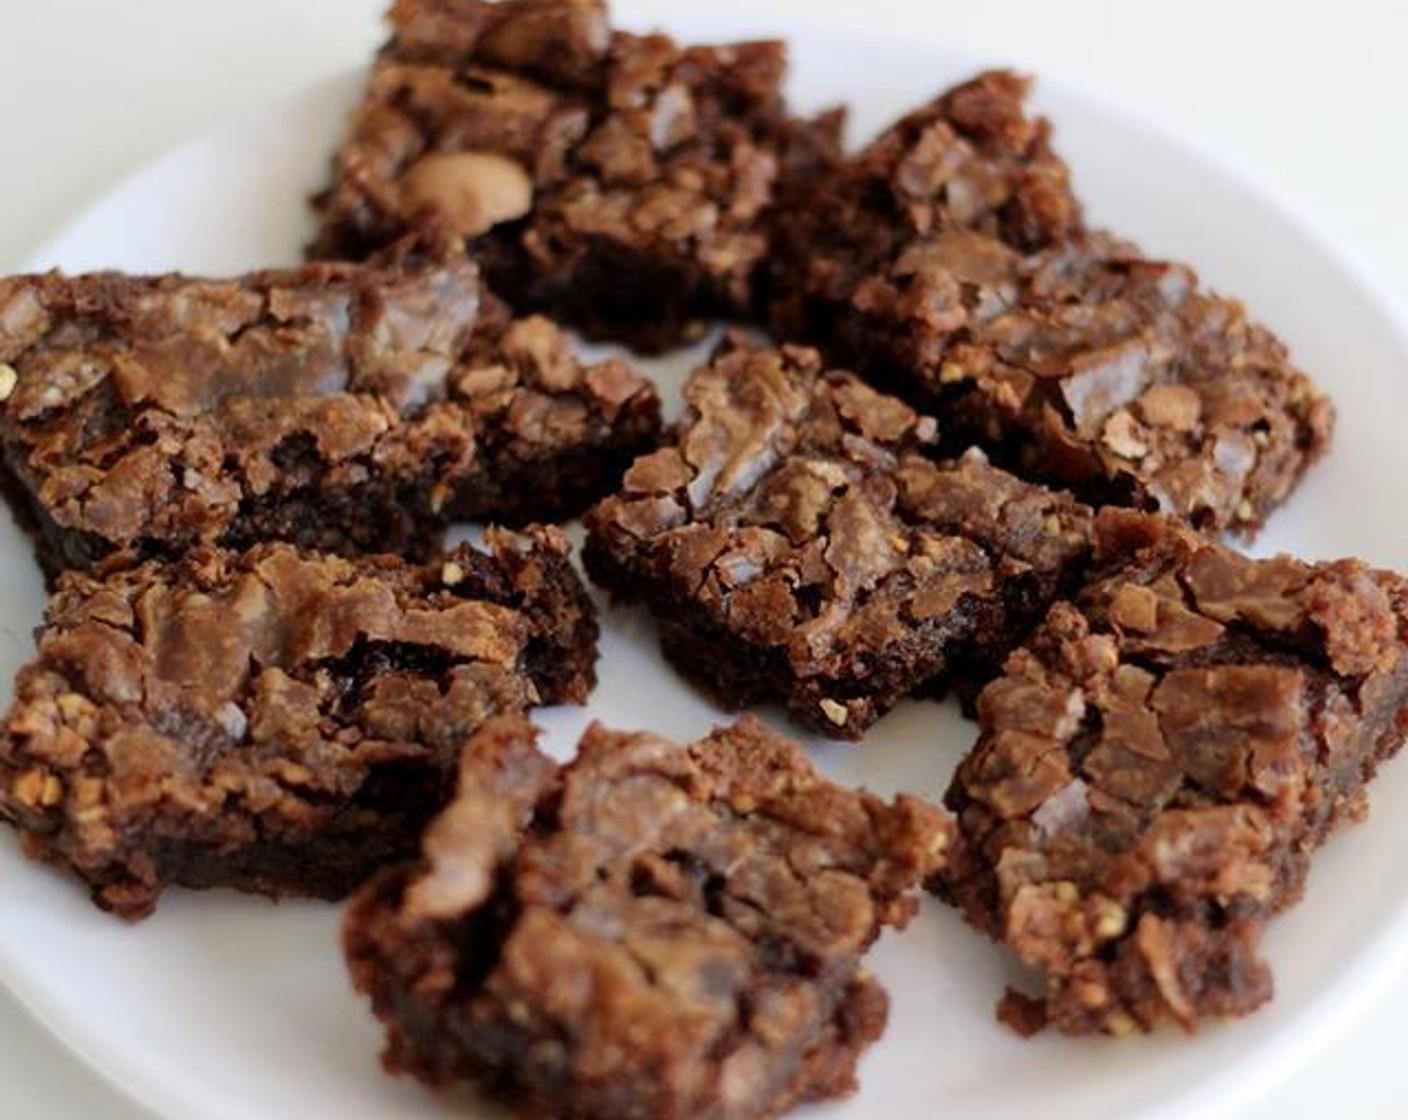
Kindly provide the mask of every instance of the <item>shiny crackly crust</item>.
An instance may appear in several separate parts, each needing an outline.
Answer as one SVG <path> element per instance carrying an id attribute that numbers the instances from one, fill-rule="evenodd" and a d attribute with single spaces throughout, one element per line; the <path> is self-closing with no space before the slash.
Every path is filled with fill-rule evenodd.
<path id="1" fill-rule="evenodd" d="M 683 48 L 664 36 L 612 32 L 600 0 L 400 0 L 391 10 L 392 38 L 382 50 L 334 167 L 332 186 L 317 200 L 323 227 L 310 252 L 318 257 L 357 257 L 426 222 L 466 234 L 494 289 L 517 306 L 541 307 L 597 336 L 619 337 L 643 349 L 660 350 L 695 332 L 703 318 L 749 310 L 754 300 L 754 280 L 768 248 L 763 222 L 771 206 L 797 183 L 838 159 L 839 113 L 806 123 L 789 117 L 780 92 L 786 49 L 779 41 Z M 488 154 L 514 187 L 518 205 L 489 229 L 459 230 L 441 200 L 427 201 L 415 187 L 425 157 L 464 152 Z M 471 177 L 451 193 L 459 200 L 478 187 Z"/>
<path id="2" fill-rule="evenodd" d="M 798 347 L 762 351 L 736 339 L 685 385 L 686 412 L 672 445 L 639 459 L 626 474 L 622 492 L 590 511 L 584 559 L 591 576 L 621 598 L 644 600 L 659 619 L 666 656 L 732 707 L 780 697 L 796 719 L 831 736 L 855 738 L 899 699 L 925 684 L 964 678 L 992 667 L 1046 606 L 1087 555 L 1091 511 L 1056 492 L 1022 482 L 974 455 L 941 464 L 924 454 L 934 440 L 935 423 L 847 374 L 825 370 L 817 352 Z"/>
<path id="3" fill-rule="evenodd" d="M 944 856 L 952 824 L 938 810 L 904 794 L 889 803 L 824 781 L 798 746 L 747 717 L 685 747 L 654 736 L 589 728 L 572 763 L 560 768 L 533 748 L 533 729 L 521 719 L 493 720 L 466 746 L 456 798 L 426 832 L 423 859 L 374 879 L 355 898 L 344 923 L 344 943 L 353 978 L 389 1031 L 384 1064 L 437 1086 L 470 1079 L 529 1117 L 752 1120 L 776 1115 L 797 1103 L 847 1095 L 855 1089 L 855 1061 L 884 1029 L 886 994 L 860 967 L 861 957 L 886 925 L 904 925 L 914 909 L 910 890 Z"/>
<path id="4" fill-rule="evenodd" d="M 979 699 L 981 741 L 960 766 L 947 799 L 960 818 L 960 853 L 937 885 L 978 925 L 1039 971 L 1046 985 L 1038 998 L 1009 995 L 1003 1013 L 1027 1030 L 1048 1021 L 1068 1033 L 1145 1031 L 1171 1021 L 1189 1029 L 1206 1017 L 1244 1014 L 1271 997 L 1271 976 L 1258 951 L 1265 919 L 1299 898 L 1311 851 L 1336 827 L 1364 815 L 1366 783 L 1408 735 L 1408 581 L 1351 559 L 1313 565 L 1284 556 L 1254 561 L 1162 520 L 1106 510 L 1097 527 L 1098 549 L 1132 558 L 1091 583 L 1075 602 L 1061 602 Z"/>
<path id="5" fill-rule="evenodd" d="M 325 550 L 430 553 L 448 517 L 528 519 L 575 511 L 608 487 L 631 456 L 650 444 L 658 428 L 658 400 L 651 385 L 618 360 L 587 366 L 572 358 L 562 333 L 544 319 L 510 320 L 494 301 L 484 302 L 473 265 L 394 253 L 367 265 L 318 265 L 220 280 L 102 273 L 72 277 L 54 273 L 0 280 L 0 369 L 6 371 L 0 425 L 9 497 L 40 537 L 42 559 L 51 572 L 92 563 L 117 550 L 165 556 L 202 543 L 241 548 L 269 538 Z"/>
<path id="6" fill-rule="evenodd" d="M 149 913 L 165 885 L 231 886 L 273 895 L 342 896 L 382 863 L 411 854 L 421 827 L 448 795 L 461 741 L 489 715 L 539 702 L 584 701 L 593 682 L 597 630 L 594 612 L 557 529 L 534 529 L 524 538 L 491 529 L 489 554 L 463 546 L 431 566 L 417 567 L 389 557 L 349 560 L 268 543 L 242 553 L 200 548 L 174 562 L 62 577 L 47 611 L 35 659 L 17 675 L 15 700 L 0 729 L 0 815 L 20 830 L 28 854 L 67 865 L 88 883 L 97 904 L 130 919 Z"/>

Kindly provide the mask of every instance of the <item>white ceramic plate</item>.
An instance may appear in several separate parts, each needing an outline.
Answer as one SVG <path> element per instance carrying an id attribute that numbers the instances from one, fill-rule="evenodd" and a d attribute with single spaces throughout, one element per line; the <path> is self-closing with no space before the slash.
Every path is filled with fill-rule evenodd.
<path id="1" fill-rule="evenodd" d="M 153 919 L 129 928 L 96 911 L 73 881 L 23 861 L 11 836 L 0 837 L 0 973 L 19 998 L 97 1070 L 160 1113 L 185 1120 L 261 1120 L 273 1116 L 322 1116 L 353 1120 L 494 1113 L 473 1099 L 440 1100 L 378 1069 L 379 1030 L 349 988 L 336 947 L 337 908 L 311 904 L 273 904 L 232 894 L 170 892 Z M 1374 792 L 1378 810 L 1369 823 L 1335 839 L 1319 857 L 1305 903 L 1274 924 L 1266 945 L 1280 989 L 1273 1006 L 1243 1023 L 1129 1041 L 1020 1040 L 993 1021 L 992 1009 L 1009 973 L 1004 956 L 931 901 L 907 931 L 883 939 L 873 963 L 894 997 L 888 1035 L 863 1061 L 861 1095 L 808 1116 L 1100 1118 L 1213 1114 L 1235 1109 L 1293 1070 L 1359 1011 L 1408 955 L 1408 898 L 1398 869 L 1408 838 L 1408 764 L 1391 765 Z M 1360 269 L 1260 188 L 1197 149 L 1080 92 L 1048 83 L 1039 92 L 1094 219 L 1140 239 L 1150 250 L 1190 260 L 1218 287 L 1241 294 L 1334 394 L 1343 413 L 1336 451 L 1274 519 L 1259 547 L 1317 557 L 1356 553 L 1384 565 L 1408 569 L 1408 527 L 1399 514 L 1408 455 L 1398 427 L 1408 411 L 1408 330 Z M 149 166 L 92 207 L 36 257 L 35 266 L 219 272 L 294 261 L 309 229 L 303 197 L 318 184 L 358 81 L 349 76 L 198 141 Z M 895 40 L 759 24 L 759 16 L 721 17 L 670 18 L 671 30 L 702 39 L 786 29 L 794 45 L 796 97 L 804 106 L 850 100 L 856 136 L 976 69 L 979 61 Z M 599 688 L 588 709 L 544 713 L 552 749 L 567 750 L 588 717 L 693 737 L 720 717 L 657 660 L 650 623 L 636 613 L 606 615 Z M 909 789 L 937 796 L 974 731 L 948 707 L 913 703 L 888 716 L 861 749 L 818 744 L 815 755 L 833 777 L 886 792 Z M 24 538 L 0 519 L 0 681 L 29 655 L 43 593 Z M 679 358 L 650 367 L 671 388 L 690 363 Z"/>

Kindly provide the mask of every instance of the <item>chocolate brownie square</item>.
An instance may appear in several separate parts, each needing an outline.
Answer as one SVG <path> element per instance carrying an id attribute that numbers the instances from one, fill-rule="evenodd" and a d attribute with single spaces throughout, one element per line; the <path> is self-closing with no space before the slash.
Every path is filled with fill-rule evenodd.
<path id="1" fill-rule="evenodd" d="M 1250 319 L 1240 303 L 1206 291 L 1188 266 L 1145 258 L 1127 242 L 1086 231 L 1067 168 L 1051 148 L 1049 124 L 1024 114 L 1025 80 L 996 71 L 963 84 L 895 124 L 833 175 L 818 177 L 777 214 L 770 279 L 770 316 L 776 335 L 822 346 L 830 359 L 941 418 L 949 448 L 980 445 L 1001 465 L 1031 479 L 1073 489 L 1082 500 L 1170 512 L 1205 530 L 1253 534 L 1327 447 L 1333 425 L 1333 407 L 1273 334 Z"/>
<path id="2" fill-rule="evenodd" d="M 53 273 L 0 280 L 0 434 L 6 489 L 14 507 L 39 538 L 41 561 L 50 572 L 86 566 L 118 550 L 165 557 L 204 543 L 239 549 L 274 538 L 329 552 L 392 551 L 423 558 L 435 549 L 448 517 L 523 521 L 575 512 L 613 486 L 633 456 L 653 443 L 659 425 L 659 401 L 651 385 L 619 360 L 588 366 L 575 360 L 559 330 L 542 318 L 512 320 L 481 288 L 475 267 L 457 254 L 448 261 L 402 248 L 366 265 L 318 265 L 220 280 L 101 273 L 71 277 Z"/>
<path id="3" fill-rule="evenodd" d="M 965 82 L 898 120 L 854 156 L 791 193 L 772 218 L 773 249 L 768 271 L 769 316 L 777 337 L 832 345 L 836 324 L 852 318 L 859 286 L 890 267 L 916 240 L 957 231 L 980 233 L 1025 254 L 1061 243 L 1084 226 L 1080 205 L 1071 190 L 1069 169 L 1052 148 L 1050 122 L 1029 116 L 1024 108 L 1031 81 L 1009 72 L 991 71 Z"/>
<path id="4" fill-rule="evenodd" d="M 590 575 L 621 600 L 643 600 L 657 618 L 666 658 L 731 708 L 781 698 L 795 719 L 832 737 L 857 738 L 896 701 L 919 688 L 973 680 L 992 670 L 1081 567 L 1087 553 L 1092 512 L 1063 494 L 1023 482 L 974 454 L 942 463 L 929 458 L 936 424 L 845 373 L 826 370 L 817 352 L 804 348 L 756 349 L 736 338 L 685 384 L 686 409 L 672 445 L 635 461 L 620 492 L 590 511 L 584 557 Z"/>
<path id="5" fill-rule="evenodd" d="M 1333 407 L 1272 333 L 1249 318 L 1242 304 L 1207 291 L 1187 266 L 1143 258 L 1132 246 L 1106 235 L 1081 235 L 1040 253 L 1024 256 L 992 237 L 968 231 L 950 231 L 913 242 L 889 265 L 858 285 L 850 307 L 834 321 L 834 352 L 922 407 L 935 409 L 956 445 L 981 444 L 1000 462 L 1026 477 L 1070 487 L 1087 500 L 1169 512 L 1206 531 L 1252 535 L 1327 448 L 1334 423 Z"/>
<path id="6" fill-rule="evenodd" d="M 943 860 L 952 824 L 936 809 L 904 794 L 890 802 L 825 781 L 798 746 L 749 718 L 684 747 L 650 734 L 588 729 L 573 762 L 560 768 L 533 747 L 534 729 L 519 718 L 489 722 L 463 752 L 457 796 L 426 832 L 421 861 L 378 875 L 357 894 L 344 923 L 344 943 L 354 981 L 388 1029 L 384 1065 L 434 1086 L 471 1081 L 524 1115 L 586 1120 L 774 1117 L 799 1102 L 842 1097 L 854 1091 L 856 1059 L 884 1030 L 888 998 L 860 961 L 883 927 L 904 925 L 914 910 L 911 888 Z"/>
<path id="7" fill-rule="evenodd" d="M 597 337 L 619 338 L 645 350 L 661 350 L 697 333 L 706 318 L 749 312 L 756 301 L 755 282 L 767 255 L 766 217 L 775 203 L 806 177 L 838 161 L 839 113 L 808 123 L 789 117 L 780 88 L 786 65 L 785 47 L 776 41 L 684 48 L 663 35 L 612 31 L 602 0 L 398 0 L 389 13 L 393 34 L 376 61 L 363 99 L 335 161 L 332 185 L 317 199 L 322 230 L 309 252 L 324 258 L 355 258 L 425 224 L 466 241 L 496 291 L 517 307 L 541 308 Z"/>
<path id="8" fill-rule="evenodd" d="M 389 556 L 345 559 L 269 543 L 241 553 L 199 547 L 178 560 L 61 577 L 38 637 L 37 657 L 17 675 L 15 700 L 0 729 L 0 815 L 18 829 L 29 855 L 68 866 L 88 884 L 98 905 L 131 920 L 149 914 L 165 886 L 231 887 L 268 894 L 341 898 L 381 864 L 412 855 L 422 827 L 450 796 L 461 743 L 490 715 L 538 703 L 583 702 L 594 680 L 597 629 L 594 612 L 557 529 L 532 529 L 524 538 L 490 529 L 488 553 L 463 546 L 436 563 L 418 567 Z"/>
<path id="9" fill-rule="evenodd" d="M 1049 1021 L 1065 1033 L 1130 1032 L 1173 1022 L 1191 1030 L 1204 1017 L 1243 1015 L 1270 998 L 1273 981 L 1258 951 L 1264 923 L 1300 896 L 1311 852 L 1335 827 L 1364 816 L 1366 783 L 1408 735 L 1408 580 L 1352 560 L 1312 564 L 1286 557 L 1252 560 L 1167 521 L 1106 509 L 1096 525 L 1101 556 L 1133 556 L 1101 574 L 1072 601 L 1061 601 L 978 700 L 982 738 L 958 770 L 947 800 L 961 820 L 958 853 L 938 885 L 980 929 L 1003 942 L 1045 982 L 1038 998 L 1009 994 L 1002 1011 L 1024 1029 Z"/>

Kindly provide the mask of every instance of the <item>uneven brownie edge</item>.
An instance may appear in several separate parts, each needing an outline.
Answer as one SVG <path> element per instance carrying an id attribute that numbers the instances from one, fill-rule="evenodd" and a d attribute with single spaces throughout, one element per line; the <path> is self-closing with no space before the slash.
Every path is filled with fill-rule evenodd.
<path id="1" fill-rule="evenodd" d="M 322 227 L 309 252 L 314 257 L 356 259 L 410 230 L 427 228 L 464 240 L 495 289 L 519 308 L 544 310 L 593 336 L 620 339 L 643 351 L 659 352 L 697 335 L 710 318 L 749 314 L 758 305 L 757 280 L 768 254 L 768 216 L 800 183 L 839 163 L 840 112 L 805 121 L 789 116 L 780 89 L 786 66 L 785 45 L 772 41 L 681 47 L 663 35 L 612 31 L 600 0 L 509 0 L 499 3 L 400 0 L 391 8 L 392 39 L 383 47 L 333 167 L 332 184 L 315 199 Z"/>
<path id="2" fill-rule="evenodd" d="M 1122 558 L 1089 584 L 1074 602 L 1061 602 L 978 700 L 981 738 L 959 768 L 947 797 L 961 828 L 954 859 L 932 886 L 1041 975 L 1045 988 L 1035 996 L 1009 992 L 1000 1014 L 1024 1032 L 1049 1023 L 1068 1033 L 1149 1031 L 1171 1021 L 1191 1031 L 1202 1019 L 1247 1014 L 1271 997 L 1273 978 L 1258 949 L 1266 920 L 1299 898 L 1312 852 L 1338 825 L 1362 818 L 1367 809 L 1365 785 L 1408 735 L 1408 580 L 1352 560 L 1310 564 L 1286 556 L 1254 561 L 1163 519 L 1105 510 L 1097 523 L 1097 550 Z"/>
<path id="3" fill-rule="evenodd" d="M 100 273 L 71 278 L 55 273 L 0 279 L 0 432 L 5 492 L 22 524 L 35 536 L 46 572 L 93 565 L 112 552 L 168 558 L 199 544 L 241 549 L 272 538 L 323 552 L 391 551 L 421 560 L 435 553 L 448 518 L 485 518 L 521 522 L 576 513 L 615 484 L 624 466 L 659 435 L 659 399 L 652 386 L 621 360 L 581 364 L 556 326 L 539 317 L 513 320 L 496 300 L 482 295 L 476 268 L 463 258 L 405 244 L 363 265 L 316 265 L 220 280 Z"/>
<path id="4" fill-rule="evenodd" d="M 533 528 L 522 536 L 490 529 L 487 553 L 464 545 L 432 564 L 417 567 L 387 556 L 351 560 L 270 543 L 241 553 L 197 548 L 179 560 L 61 576 L 39 635 L 37 657 L 17 675 L 15 700 L 0 729 L 0 816 L 17 829 L 28 855 L 67 866 L 88 884 L 96 904 L 130 920 L 150 914 L 165 886 L 230 887 L 275 896 L 342 897 L 382 865 L 411 855 L 424 823 L 449 797 L 460 745 L 488 716 L 540 703 L 582 702 L 594 681 L 597 630 L 593 608 L 557 529 Z"/>
<path id="5" fill-rule="evenodd" d="M 533 747 L 534 729 L 521 718 L 495 718 L 466 745 L 457 796 L 425 833 L 422 859 L 377 876 L 355 896 L 343 925 L 344 945 L 353 980 L 388 1029 L 385 1067 L 435 1086 L 470 1081 L 525 1116 L 593 1120 L 626 1116 L 747 1120 L 776 1116 L 799 1102 L 844 1096 L 854 1091 L 856 1059 L 883 1031 L 888 999 L 859 961 L 885 925 L 903 925 L 915 910 L 911 889 L 943 861 L 952 825 L 938 810 L 904 794 L 890 803 L 821 779 L 799 746 L 748 718 L 685 747 L 648 733 L 626 734 L 590 727 L 573 762 L 560 768 Z"/>
<path id="6" fill-rule="evenodd" d="M 588 513 L 584 561 L 590 576 L 622 601 L 643 601 L 658 620 L 665 657 L 730 709 L 777 697 L 796 720 L 834 738 L 856 738 L 906 694 L 952 684 L 975 690 L 1060 591 L 1079 575 L 1088 552 L 1092 512 L 1063 494 L 1022 482 L 974 455 L 939 463 L 923 454 L 935 438 L 934 422 L 844 373 L 826 370 L 817 352 L 804 348 L 760 349 L 733 335 L 710 364 L 693 374 L 685 386 L 686 410 L 671 444 L 635 462 L 618 493 Z"/>

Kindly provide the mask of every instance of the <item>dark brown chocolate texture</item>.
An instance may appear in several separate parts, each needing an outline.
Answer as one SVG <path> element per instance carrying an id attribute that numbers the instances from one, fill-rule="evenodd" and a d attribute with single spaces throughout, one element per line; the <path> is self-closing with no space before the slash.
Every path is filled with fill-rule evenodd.
<path id="1" fill-rule="evenodd" d="M 775 1116 L 799 1102 L 845 1096 L 854 1091 L 856 1060 L 884 1029 L 886 993 L 861 967 L 861 958 L 885 925 L 904 925 L 915 909 L 910 890 L 944 859 L 952 824 L 934 808 L 904 794 L 890 802 L 824 781 L 799 746 L 747 718 L 684 747 L 650 734 L 588 729 L 573 762 L 560 768 L 533 747 L 533 729 L 520 719 L 492 720 L 465 748 L 455 800 L 427 830 L 420 862 L 382 874 L 357 895 L 345 921 L 344 942 L 354 981 L 388 1028 L 384 1065 L 438 1087 L 468 1079 L 528 1117 L 752 1120 Z"/>
<path id="2" fill-rule="evenodd" d="M 592 577 L 621 599 L 645 601 L 659 622 L 665 657 L 731 708 L 781 698 L 798 721 L 834 737 L 857 738 L 901 697 L 923 686 L 968 682 L 993 668 L 1079 569 L 1088 552 L 1091 511 L 1062 494 L 1020 481 L 975 455 L 942 463 L 928 457 L 936 425 L 894 398 L 883 396 L 848 374 L 826 370 L 816 352 L 799 346 L 762 351 L 735 338 L 685 385 L 686 411 L 672 445 L 636 460 L 620 492 L 589 512 L 584 560 Z"/>
<path id="3" fill-rule="evenodd" d="M 1061 1031 L 1127 1033 L 1173 1022 L 1191 1030 L 1202 1018 L 1246 1014 L 1271 996 L 1272 980 L 1258 948 L 1265 920 L 1299 898 L 1312 851 L 1334 829 L 1365 814 L 1365 784 L 1408 735 L 1408 581 L 1351 559 L 1311 565 L 1285 556 L 1254 561 L 1167 521 L 1106 510 L 1097 525 L 1097 548 L 1108 555 L 1134 554 L 1092 582 L 1074 602 L 1061 602 L 978 700 L 981 740 L 957 771 L 948 800 L 960 818 L 960 851 L 938 885 L 976 925 L 1007 945 L 1046 981 L 1039 997 L 1010 996 L 1004 1010 L 1030 1027 L 1049 1020 Z"/>
<path id="4" fill-rule="evenodd" d="M 392 551 L 420 557 L 432 552 L 449 517 L 527 520 L 573 513 L 612 485 L 632 456 L 652 443 L 659 427 L 658 400 L 651 385 L 619 360 L 587 366 L 573 359 L 559 330 L 542 318 L 510 320 L 498 304 L 482 295 L 473 264 L 395 252 L 367 265 L 317 265 L 221 280 L 95 274 L 70 278 L 56 273 L 0 280 L 0 429 L 8 495 L 39 540 L 41 562 L 51 572 L 88 565 L 118 550 L 165 557 L 204 543 L 239 549 L 270 538 L 337 552 Z"/>
<path id="5" fill-rule="evenodd" d="M 1050 147 L 1050 125 L 1024 111 L 1027 82 L 999 71 L 963 84 L 890 128 L 833 176 L 817 178 L 775 221 L 776 250 L 770 273 L 770 315 L 776 334 L 817 343 L 835 361 L 942 418 L 950 450 L 979 444 L 1000 464 L 1028 478 L 1071 488 L 1086 501 L 1170 512 L 1205 530 L 1253 534 L 1329 444 L 1333 408 L 1273 334 L 1250 319 L 1241 304 L 1205 291 L 1187 266 L 1145 258 L 1126 242 L 1085 231 L 1066 168 Z"/>
<path id="6" fill-rule="evenodd" d="M 777 41 L 683 48 L 664 36 L 611 31 L 601 0 L 399 0 L 391 9 L 392 38 L 382 50 L 334 167 L 332 186 L 317 200 L 323 228 L 311 251 L 315 256 L 357 258 L 425 224 L 465 240 L 496 291 L 518 307 L 542 308 L 596 336 L 620 338 L 642 349 L 661 350 L 695 333 L 706 318 L 748 312 L 756 302 L 755 282 L 767 253 L 766 218 L 774 204 L 802 180 L 837 161 L 839 114 L 804 123 L 789 116 L 781 94 L 786 49 Z"/>
<path id="7" fill-rule="evenodd" d="M 269 543 L 242 553 L 200 548 L 177 561 L 62 576 L 39 634 L 37 656 L 17 677 L 15 700 L 0 730 L 0 815 L 20 831 L 28 854 L 68 866 L 89 884 L 96 903 L 129 919 L 148 914 L 166 885 L 233 887 L 273 895 L 343 896 L 382 863 L 412 855 L 423 824 L 447 800 L 463 739 L 491 715 L 539 703 L 583 702 L 594 681 L 597 627 L 594 612 L 557 529 L 534 529 L 522 537 L 491 529 L 489 553 L 463 546 L 432 564 L 418 567 L 390 557 L 344 559 Z"/>

